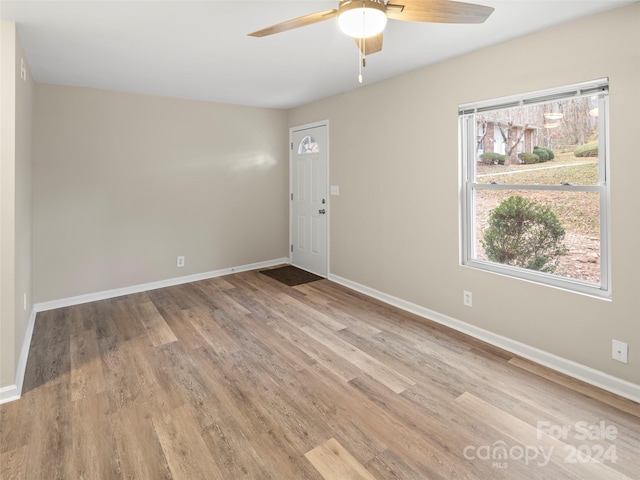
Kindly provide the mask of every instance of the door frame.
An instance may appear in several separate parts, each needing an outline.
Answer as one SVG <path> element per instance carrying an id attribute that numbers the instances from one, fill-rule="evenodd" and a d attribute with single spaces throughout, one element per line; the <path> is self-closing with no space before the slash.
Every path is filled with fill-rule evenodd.
<path id="1" fill-rule="evenodd" d="M 330 273 L 329 269 L 330 261 L 330 216 L 331 212 L 330 189 L 330 130 L 329 119 L 296 126 L 289 128 L 289 192 L 288 196 L 289 202 L 289 242 L 287 247 L 289 264 L 292 264 L 293 258 L 292 246 L 293 244 L 293 202 L 292 198 L 293 192 L 293 162 L 294 158 L 293 151 L 293 133 L 322 126 L 326 127 L 326 196 L 327 200 L 326 207 L 326 239 L 325 243 L 326 247 L 326 278 L 329 278 Z"/>

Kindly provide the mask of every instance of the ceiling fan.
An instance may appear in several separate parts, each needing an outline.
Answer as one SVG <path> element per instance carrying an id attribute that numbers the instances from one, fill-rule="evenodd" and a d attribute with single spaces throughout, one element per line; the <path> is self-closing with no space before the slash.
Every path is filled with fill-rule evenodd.
<path id="1" fill-rule="evenodd" d="M 339 0 L 338 8 L 314 13 L 279 23 L 248 34 L 254 37 L 262 37 L 309 25 L 337 17 L 339 26 L 344 33 L 354 38 L 359 48 L 362 61 L 361 66 L 365 66 L 365 55 L 376 53 L 382 49 L 383 38 L 382 34 L 388 19 L 416 22 L 447 23 L 482 23 L 490 16 L 494 8 L 481 5 L 448 0 L 389 0 L 387 4 L 382 0 Z M 359 79 L 362 82 L 361 73 Z"/>

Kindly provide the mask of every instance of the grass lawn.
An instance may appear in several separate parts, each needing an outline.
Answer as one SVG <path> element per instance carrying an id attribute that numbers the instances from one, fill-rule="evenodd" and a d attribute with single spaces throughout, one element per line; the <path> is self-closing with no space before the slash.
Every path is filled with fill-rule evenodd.
<path id="1" fill-rule="evenodd" d="M 495 173 L 514 172 L 525 170 L 545 169 L 550 167 L 563 166 L 570 166 L 585 163 L 592 163 L 597 164 L 598 159 L 593 157 L 575 157 L 571 151 L 566 153 L 555 153 L 555 159 L 544 163 L 524 165 L 526 164 L 516 164 L 507 166 L 501 165 L 487 165 L 480 163 L 477 166 L 477 174 L 480 175 Z"/>

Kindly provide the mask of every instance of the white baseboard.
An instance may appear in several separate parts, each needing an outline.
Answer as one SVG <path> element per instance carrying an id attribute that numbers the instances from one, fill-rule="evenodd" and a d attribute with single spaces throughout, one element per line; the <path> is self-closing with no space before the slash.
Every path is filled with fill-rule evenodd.
<path id="1" fill-rule="evenodd" d="M 640 402 L 640 385 L 635 384 L 592 368 L 497 334 L 418 305 L 387 294 L 336 275 L 330 274 L 327 279 L 401 309 L 446 326 L 537 363 L 587 383 L 636 402 Z"/>
<path id="2" fill-rule="evenodd" d="M 19 399 L 21 395 L 28 356 L 32 336 L 35 323 L 36 313 L 36 309 L 32 308 L 28 323 L 27 329 L 24 337 L 16 370 L 15 383 L 11 385 L 0 388 L 0 404 L 5 403 Z"/>
<path id="3" fill-rule="evenodd" d="M 101 300 L 173 286 L 217 277 L 241 272 L 271 267 L 282 264 L 289 264 L 289 258 L 280 258 L 272 260 L 212 271 L 153 282 L 82 295 L 38 303 L 34 305 L 36 312 L 40 312 L 60 308 Z"/>
<path id="4" fill-rule="evenodd" d="M 27 363 L 29 351 L 34 329 L 37 310 L 33 306 L 31 312 L 28 322 L 28 325 L 22 345 L 19 359 L 16 371 L 16 385 L 18 389 L 18 394 L 21 395 Z"/>
<path id="5" fill-rule="evenodd" d="M 20 399 L 20 394 L 18 388 L 16 384 L 0 387 L 0 404 L 7 403 L 16 400 Z"/>
<path id="6" fill-rule="evenodd" d="M 16 371 L 15 384 L 0 388 L 0 404 L 19 399 L 21 395 L 28 356 L 37 313 L 58 308 L 66 307 L 136 293 L 208 279 L 230 274 L 270 267 L 289 263 L 289 258 L 281 258 L 272 260 L 212 271 L 148 283 L 77 296 L 71 297 L 34 304 L 31 312 Z"/>

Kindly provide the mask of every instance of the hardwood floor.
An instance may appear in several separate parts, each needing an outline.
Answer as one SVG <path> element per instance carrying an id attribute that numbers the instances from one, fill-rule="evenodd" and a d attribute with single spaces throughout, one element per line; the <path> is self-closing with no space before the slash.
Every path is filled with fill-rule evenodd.
<path id="1" fill-rule="evenodd" d="M 286 286 L 258 272 L 249 272 L 37 314 L 22 399 L 0 406 L 0 478 L 5 479 L 340 479 L 640 479 L 640 406 L 527 361 L 466 336 L 361 295 L 326 280 L 295 287 Z"/>

